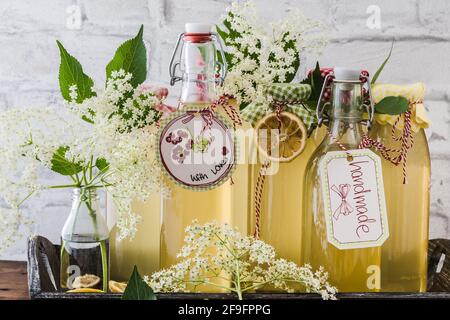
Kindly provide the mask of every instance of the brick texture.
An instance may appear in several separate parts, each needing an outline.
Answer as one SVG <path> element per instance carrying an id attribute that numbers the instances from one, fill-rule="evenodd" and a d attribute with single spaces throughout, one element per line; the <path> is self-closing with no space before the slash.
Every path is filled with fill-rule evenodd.
<path id="1" fill-rule="evenodd" d="M 86 71 L 99 84 L 105 80 L 104 68 L 119 44 L 136 33 L 141 23 L 145 25 L 145 40 L 149 49 L 150 61 L 149 79 L 153 82 L 168 84 L 167 65 L 178 33 L 182 31 L 184 23 L 189 21 L 216 22 L 220 18 L 229 2 L 224 0 L 40 0 L 1 0 L 0 5 L 0 41 L 3 45 L 0 51 L 0 111 L 13 106 L 44 105 L 59 103 L 61 99 L 58 89 L 57 77 L 59 56 L 55 40 L 60 39 L 69 51 L 80 60 Z M 267 21 L 280 18 L 295 7 L 300 8 L 309 16 L 320 19 L 329 25 L 330 44 L 320 59 L 323 65 L 341 65 L 366 68 L 373 72 L 383 60 L 389 50 L 391 39 L 396 41 L 392 58 L 379 80 L 400 83 L 423 81 L 428 85 L 427 105 L 433 124 L 427 131 L 433 165 L 430 237 L 450 237 L 450 197 L 448 191 L 450 187 L 450 94 L 448 84 L 450 80 L 450 70 L 445 62 L 450 54 L 450 22 L 448 18 L 450 6 L 447 0 L 361 0 L 257 0 L 257 4 Z M 33 210 L 37 219 L 32 232 L 46 235 L 54 241 L 58 240 L 59 231 L 70 209 L 70 191 L 48 193 L 32 200 L 27 205 L 27 210 Z M 23 239 L 12 248 L 0 255 L 0 259 L 25 259 L 25 240 Z M 378 6 L 380 13 L 380 28 L 369 28 L 366 23 L 370 15 L 367 11 L 369 6 Z M 308 66 L 312 66 L 315 60 L 307 59 Z"/>

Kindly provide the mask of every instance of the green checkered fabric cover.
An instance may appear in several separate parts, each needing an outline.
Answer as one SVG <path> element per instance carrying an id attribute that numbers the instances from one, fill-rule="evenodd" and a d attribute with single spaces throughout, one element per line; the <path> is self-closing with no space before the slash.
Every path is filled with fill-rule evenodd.
<path id="1" fill-rule="evenodd" d="M 281 84 L 273 84 L 266 87 L 264 91 L 268 103 L 260 104 L 250 104 L 241 112 L 241 116 L 245 121 L 249 122 L 253 125 L 255 125 L 257 121 L 263 117 L 268 113 L 274 111 L 271 107 L 271 102 L 275 101 L 280 102 L 285 102 L 287 103 L 297 101 L 307 101 L 311 94 L 311 88 L 309 85 L 303 84 L 279 83 Z M 285 110 L 298 116 L 304 123 L 308 129 L 317 122 L 315 114 L 312 110 L 309 110 L 306 106 L 301 104 L 291 105 L 288 104 L 285 108 Z"/>
<path id="2" fill-rule="evenodd" d="M 265 96 L 270 100 L 283 102 L 284 101 L 288 102 L 291 101 L 304 101 L 308 100 L 311 94 L 311 86 L 306 84 L 279 83 L 277 83 L 265 87 L 264 92 Z"/>

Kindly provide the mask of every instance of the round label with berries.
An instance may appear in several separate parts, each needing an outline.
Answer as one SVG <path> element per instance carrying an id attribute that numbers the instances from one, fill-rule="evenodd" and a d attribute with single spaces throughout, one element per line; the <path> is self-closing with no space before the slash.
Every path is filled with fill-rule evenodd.
<path id="1" fill-rule="evenodd" d="M 229 178 L 235 166 L 237 148 L 232 129 L 222 117 L 208 108 L 202 109 L 186 109 L 173 113 L 165 122 L 160 132 L 158 147 L 158 157 L 167 175 L 177 184 L 183 187 L 196 190 L 208 190 L 217 187 Z"/>

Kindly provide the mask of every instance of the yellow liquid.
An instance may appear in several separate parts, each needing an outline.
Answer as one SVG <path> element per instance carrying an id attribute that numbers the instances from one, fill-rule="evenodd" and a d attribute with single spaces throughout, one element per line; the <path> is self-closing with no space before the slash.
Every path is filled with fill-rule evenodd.
<path id="1" fill-rule="evenodd" d="M 139 213 L 141 218 L 136 235 L 132 240 L 126 239 L 118 241 L 117 236 L 117 231 L 115 227 L 111 230 L 110 239 L 111 279 L 117 281 L 127 281 L 130 277 L 135 264 L 141 275 L 149 275 L 159 269 L 159 249 L 161 197 L 159 193 L 150 194 L 149 200 L 145 203 L 135 202 L 132 207 L 133 211 Z M 112 205 L 107 205 L 108 216 L 111 216 L 113 210 Z M 112 202 L 108 200 L 108 204 Z"/>
<path id="2" fill-rule="evenodd" d="M 299 232 L 302 221 L 302 198 L 303 182 L 306 166 L 310 157 L 318 145 L 317 141 L 323 140 L 324 133 L 324 129 L 320 129 L 318 133 L 307 140 L 305 149 L 299 156 L 289 163 L 278 163 L 271 174 L 266 175 L 261 204 L 260 229 L 260 238 L 275 248 L 277 256 L 299 264 L 301 260 L 301 233 Z M 251 176 L 250 184 L 251 198 L 249 214 L 251 223 L 250 230 L 253 233 L 255 229 L 255 189 L 258 176 L 261 166 L 261 160 L 256 164 L 250 164 Z"/>
<path id="3" fill-rule="evenodd" d="M 395 166 L 382 158 L 383 173 L 390 235 L 382 247 L 382 268 L 381 291 L 407 292 L 426 291 L 427 277 L 427 263 L 430 187 L 431 166 L 428 145 L 424 131 L 420 130 L 414 137 L 414 144 L 407 157 L 407 184 L 403 184 L 402 166 Z M 392 127 L 388 125 L 375 125 L 371 132 L 371 136 L 381 139 L 382 143 L 389 147 L 398 147 L 398 142 L 392 141 L 391 134 Z"/>
<path id="4" fill-rule="evenodd" d="M 246 164 L 238 164 L 232 176 L 233 184 L 230 179 L 220 186 L 214 189 L 206 191 L 197 191 L 191 190 L 178 186 L 168 179 L 164 179 L 170 190 L 170 196 L 162 201 L 160 264 L 161 268 L 166 268 L 181 261 L 176 257 L 183 245 L 186 227 L 192 224 L 192 221 L 196 219 L 201 224 L 214 221 L 221 223 L 227 223 L 233 227 L 237 227 L 243 234 L 247 234 L 247 216 L 248 200 L 247 189 L 248 169 Z M 223 292 L 223 290 L 213 286 L 201 285 L 196 290 L 202 292 Z M 240 145 L 241 153 L 246 151 Z M 214 281 L 219 284 L 224 285 L 218 281 Z M 200 104 L 197 108 L 201 108 Z"/>
<path id="5" fill-rule="evenodd" d="M 320 145 L 312 157 L 308 165 L 305 173 L 303 223 L 301 224 L 302 264 L 307 263 L 311 265 L 313 269 L 317 269 L 322 265 L 329 274 L 329 282 L 336 287 L 341 292 L 358 292 L 379 291 L 380 283 L 381 247 L 370 248 L 339 250 L 327 241 L 326 225 L 320 179 L 318 173 L 318 163 L 321 157 L 328 151 L 341 150 L 336 146 L 328 146 Z"/>

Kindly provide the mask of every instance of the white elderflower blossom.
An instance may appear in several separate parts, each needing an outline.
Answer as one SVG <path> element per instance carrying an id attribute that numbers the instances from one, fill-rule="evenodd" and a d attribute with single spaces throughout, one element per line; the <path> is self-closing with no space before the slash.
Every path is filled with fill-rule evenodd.
<path id="1" fill-rule="evenodd" d="M 234 96 L 239 104 L 258 103 L 264 103 L 263 89 L 265 85 L 276 82 L 291 82 L 298 69 L 301 55 L 308 52 L 320 53 L 327 43 L 324 33 L 325 27 L 321 22 L 305 17 L 300 10 L 293 10 L 282 20 L 272 23 L 267 23 L 259 16 L 254 1 L 245 1 L 243 2 L 233 2 L 227 10 L 227 14 L 224 18 L 224 27 L 218 27 L 219 34 L 225 43 L 230 60 L 228 73 L 223 86 L 219 91 L 219 95 L 226 94 Z"/>
<path id="2" fill-rule="evenodd" d="M 130 208 L 134 200 L 147 201 L 150 194 L 160 188 L 160 170 L 155 157 L 156 130 L 155 125 L 161 114 L 154 107 L 162 101 L 149 90 L 143 90 L 140 86 L 135 89 L 130 83 L 131 75 L 121 70 L 112 73 L 104 91 L 97 91 L 96 95 L 77 104 L 77 85 L 70 86 L 70 101 L 65 108 L 57 107 L 35 108 L 14 108 L 0 114 L 0 197 L 10 209 L 0 209 L 0 249 L 10 246 L 19 235 L 19 225 L 29 225 L 29 221 L 19 209 L 23 202 L 31 195 L 44 189 L 67 187 L 83 187 L 105 188 L 111 195 L 118 214 L 119 239 L 133 237 L 138 227 L 139 215 Z M 42 168 L 65 175 L 72 183 L 62 186 L 49 186 L 39 179 L 39 173 Z M 67 173 L 60 170 L 64 162 L 73 167 L 80 166 L 80 171 Z"/>
<path id="3" fill-rule="evenodd" d="M 328 274 L 321 268 L 314 272 L 309 264 L 301 267 L 284 259 L 277 258 L 273 247 L 260 240 L 247 236 L 242 236 L 237 230 L 226 224 L 219 224 L 215 222 L 200 225 L 196 220 L 186 228 L 185 244 L 178 255 L 180 262 L 168 268 L 156 272 L 149 276 L 145 276 L 144 280 L 157 292 L 183 292 L 196 291 L 198 286 L 206 285 L 234 292 L 242 300 L 242 294 L 269 285 L 292 293 L 300 285 L 304 291 L 320 294 L 323 299 L 335 299 L 336 289 L 328 283 Z"/>

